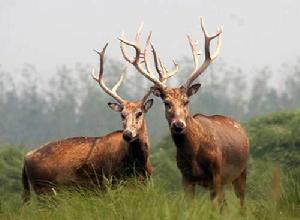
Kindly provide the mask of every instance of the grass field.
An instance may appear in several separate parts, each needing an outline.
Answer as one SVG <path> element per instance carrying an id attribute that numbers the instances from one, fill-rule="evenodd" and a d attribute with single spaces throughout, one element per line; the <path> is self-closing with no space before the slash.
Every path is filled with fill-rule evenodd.
<path id="1" fill-rule="evenodd" d="M 0 215 L 0 219 L 91 219 L 300 219 L 300 185 L 293 177 L 288 174 L 281 173 L 280 190 L 277 196 L 272 195 L 272 165 L 266 166 L 265 162 L 256 163 L 252 161 L 252 170 L 249 174 L 249 179 L 247 189 L 246 207 L 244 211 L 239 208 L 239 202 L 235 196 L 230 186 L 226 188 L 226 196 L 227 204 L 221 214 L 218 209 L 214 208 L 210 202 L 208 192 L 198 187 L 197 195 L 195 199 L 186 199 L 180 187 L 177 189 L 169 189 L 169 183 L 164 180 L 160 177 L 155 177 L 149 181 L 146 185 L 137 184 L 134 179 L 128 182 L 121 183 L 117 188 L 111 189 L 108 185 L 107 192 L 96 191 L 75 190 L 64 190 L 58 191 L 56 195 L 49 198 L 38 199 L 34 196 L 30 203 L 23 207 L 20 194 L 12 193 L 1 200 Z"/>
<path id="2" fill-rule="evenodd" d="M 122 183 L 113 189 L 108 184 L 107 191 L 103 192 L 97 190 L 87 191 L 83 189 L 77 190 L 58 190 L 56 195 L 49 198 L 37 199 L 33 192 L 31 202 L 23 207 L 21 197 L 22 192 L 21 179 L 21 171 L 24 153 L 29 149 L 18 146 L 0 145 L 0 219 L 18 219 L 22 220 L 45 219 L 134 219 L 140 220 L 145 219 L 227 219 L 231 220 L 238 219 L 300 219 L 300 138 L 299 134 L 300 124 L 300 111 L 276 113 L 252 120 L 246 125 L 251 143 L 251 155 L 248 165 L 248 174 L 245 210 L 240 209 L 238 200 L 235 196 L 230 185 L 225 190 L 227 204 L 221 212 L 211 204 L 208 192 L 198 186 L 196 197 L 191 200 L 185 198 L 180 183 L 180 174 L 176 166 L 175 155 L 175 148 L 169 136 L 162 140 L 160 144 L 154 147 L 150 157 L 154 167 L 153 176 L 146 185 L 137 184 L 134 178 Z"/>

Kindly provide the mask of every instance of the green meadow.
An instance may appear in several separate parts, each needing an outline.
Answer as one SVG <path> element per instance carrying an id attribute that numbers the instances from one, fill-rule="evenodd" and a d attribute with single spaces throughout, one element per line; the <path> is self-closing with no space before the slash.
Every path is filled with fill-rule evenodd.
<path id="1" fill-rule="evenodd" d="M 286 111 L 286 112 L 274 113 L 253 119 L 244 125 L 248 132 L 251 142 L 251 155 L 248 165 L 248 177 L 245 209 L 240 209 L 238 200 L 235 196 L 230 185 L 225 188 L 226 202 L 221 212 L 218 208 L 212 206 L 208 192 L 204 189 L 198 186 L 196 198 L 192 199 L 185 198 L 180 183 L 180 174 L 176 166 L 175 155 L 175 148 L 169 136 L 165 137 L 161 142 L 152 148 L 151 160 L 154 166 L 154 174 L 145 185 L 140 184 L 133 178 L 121 183 L 115 187 L 109 186 L 111 182 L 107 181 L 106 191 L 101 191 L 96 188 L 91 190 L 83 189 L 59 189 L 52 197 L 37 198 L 32 191 L 32 198 L 29 204 L 23 205 L 21 198 L 22 191 L 21 178 L 21 171 L 23 156 L 28 149 L 24 146 L 14 146 L 2 144 L 0 148 L 0 219 L 113 219 L 223 219 L 300 219 L 300 111 Z"/>

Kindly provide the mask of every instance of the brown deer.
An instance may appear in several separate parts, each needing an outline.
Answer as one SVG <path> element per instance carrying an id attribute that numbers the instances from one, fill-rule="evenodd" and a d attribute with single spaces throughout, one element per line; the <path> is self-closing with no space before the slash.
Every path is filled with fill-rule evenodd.
<path id="1" fill-rule="evenodd" d="M 136 175 L 143 181 L 152 174 L 152 166 L 149 157 L 150 145 L 148 140 L 148 136 L 146 122 L 144 117 L 146 113 L 153 104 L 153 99 L 146 100 L 151 93 L 149 90 L 142 99 L 132 102 L 122 99 L 116 92 L 124 77 L 125 69 L 116 85 L 110 90 L 103 81 L 103 72 L 104 56 L 108 43 L 107 43 L 101 52 L 97 52 L 100 58 L 100 64 L 99 77 L 95 76 L 93 70 L 93 77 L 99 84 L 102 89 L 109 95 L 115 99 L 118 103 L 108 103 L 109 107 L 118 112 L 120 112 L 123 124 L 123 130 L 116 131 L 101 137 L 77 137 L 51 142 L 26 154 L 22 176 L 24 189 L 23 199 L 25 203 L 30 197 L 30 182 L 36 194 L 46 194 L 54 190 L 56 186 L 68 185 L 73 184 L 81 186 L 103 185 L 105 178 L 110 178 L 114 183 L 121 178 Z"/>
<path id="2" fill-rule="evenodd" d="M 244 203 L 246 179 L 247 160 L 249 152 L 249 143 L 247 135 L 241 125 L 231 118 L 219 115 L 208 116 L 201 114 L 196 114 L 192 116 L 189 110 L 189 98 L 197 92 L 201 84 L 191 84 L 195 79 L 204 72 L 211 62 L 216 58 L 220 51 L 221 45 L 221 38 L 222 28 L 218 28 L 217 32 L 214 36 L 209 36 L 204 25 L 203 19 L 201 19 L 201 26 L 205 39 L 205 58 L 204 62 L 200 67 L 198 57 L 197 42 L 193 41 L 188 34 L 189 43 L 192 50 L 194 65 L 194 69 L 184 85 L 177 88 L 173 88 L 167 87 L 164 83 L 165 80 L 174 74 L 174 72 L 169 72 L 162 63 L 152 43 L 150 41 L 156 69 L 160 78 L 155 77 L 148 69 L 141 68 L 140 53 L 139 45 L 135 42 L 131 42 L 126 40 L 123 35 L 119 38 L 124 58 L 129 62 L 135 66 L 139 73 L 140 73 L 154 84 L 152 92 L 163 100 L 165 107 L 165 115 L 168 122 L 172 137 L 177 149 L 177 165 L 182 174 L 182 183 L 185 190 L 188 195 L 194 195 L 195 191 L 195 185 L 207 187 L 210 191 L 212 200 L 214 204 L 218 204 L 224 200 L 222 191 L 223 185 L 232 183 L 236 194 L 240 201 L 242 207 Z M 136 58 L 131 60 L 125 50 L 126 45 L 134 48 L 136 52 Z M 218 37 L 217 47 L 215 52 L 211 55 L 210 48 L 210 41 Z"/>

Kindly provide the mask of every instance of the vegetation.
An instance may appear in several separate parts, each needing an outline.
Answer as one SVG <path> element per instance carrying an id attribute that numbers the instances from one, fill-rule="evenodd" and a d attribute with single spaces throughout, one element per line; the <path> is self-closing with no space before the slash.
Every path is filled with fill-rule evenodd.
<path id="1" fill-rule="evenodd" d="M 66 190 L 58 191 L 56 196 L 38 200 L 35 196 L 30 204 L 22 206 L 21 197 L 21 174 L 22 158 L 25 151 L 24 147 L 16 147 L 5 145 L 0 146 L 0 219 L 200 219 L 300 219 L 300 188 L 299 163 L 300 149 L 299 132 L 300 122 L 299 124 L 300 111 L 287 111 L 267 115 L 250 120 L 246 125 L 251 141 L 251 156 L 249 164 L 249 173 L 247 186 L 246 209 L 240 210 L 238 201 L 234 194 L 231 185 L 226 188 L 227 205 L 221 213 L 211 205 L 207 191 L 199 187 L 195 200 L 189 200 L 184 197 L 180 183 L 180 174 L 176 166 L 175 155 L 175 148 L 169 136 L 165 137 L 153 150 L 151 158 L 155 168 L 153 178 L 145 185 L 138 185 L 133 179 L 121 184 L 115 189 L 108 187 L 106 192 L 79 190 Z M 276 169 L 278 162 L 281 170 Z M 280 190 L 275 189 L 279 184 Z"/>
<path id="2" fill-rule="evenodd" d="M 299 110 L 295 111 L 289 111 L 274 113 L 270 114 L 266 116 L 258 117 L 250 121 L 247 125 L 248 134 L 249 134 L 252 146 L 251 152 L 254 158 L 259 158 L 268 161 L 281 164 L 285 169 L 295 172 L 300 179 L 300 176 L 300 135 L 300 111 Z"/>
<path id="3" fill-rule="evenodd" d="M 111 100 L 92 79 L 89 72 L 91 68 L 86 65 L 77 65 L 71 68 L 64 66 L 59 67 L 56 72 L 45 82 L 41 76 L 46 75 L 36 70 L 34 66 L 28 64 L 23 67 L 19 78 L 14 77 L 17 73 L 8 73 L 0 66 L 0 116 L 0 140 L 14 144 L 21 144 L 31 147 L 35 147 L 46 142 L 66 137 L 87 135 L 92 136 L 99 136 L 121 128 L 121 123 L 117 113 L 113 112 L 106 105 Z M 219 61 L 213 64 L 200 79 L 202 87 L 198 95 L 192 98 L 191 105 L 193 112 L 200 112 L 206 114 L 222 114 L 232 116 L 242 121 L 246 121 L 255 116 L 272 112 L 300 108 L 300 62 L 283 66 L 281 70 L 276 72 L 266 68 L 259 69 L 255 71 L 244 72 L 238 68 L 229 66 Z M 162 100 L 156 99 L 152 109 L 147 113 L 148 125 L 152 143 L 157 144 L 168 132 L 163 112 L 163 105 L 159 104 Z M 150 87 L 139 73 L 135 77 L 127 77 L 120 89 L 120 94 L 131 100 L 138 98 Z M 105 70 L 105 79 L 108 84 L 116 81 L 122 65 L 114 60 L 107 60 Z M 184 58 L 180 62 L 182 72 L 173 79 L 169 82 L 177 85 L 185 80 L 192 67 L 190 60 Z M 274 87 L 272 76 L 280 74 L 285 77 L 281 79 L 280 87 Z M 252 83 L 244 76 L 254 76 Z"/>
<path id="4" fill-rule="evenodd" d="M 114 190 L 109 190 L 105 193 L 95 192 L 83 192 L 85 191 L 73 192 L 65 191 L 50 199 L 45 199 L 41 202 L 34 201 L 30 204 L 22 207 L 20 203 L 16 204 L 11 204 L 5 203 L 0 214 L 1 219 L 197 219 L 201 218 L 206 219 L 243 219 L 247 216 L 247 219 L 299 219 L 299 209 L 295 205 L 294 197 L 290 194 L 296 191 L 293 185 L 289 181 L 289 187 L 284 186 L 286 190 L 277 205 L 273 203 L 269 195 L 269 189 L 265 189 L 264 195 L 256 195 L 256 192 L 249 191 L 249 195 L 247 199 L 247 207 L 243 214 L 239 208 L 239 203 L 231 191 L 226 192 L 227 200 L 228 205 L 224 209 L 222 213 L 212 207 L 207 193 L 199 192 L 195 200 L 187 200 L 181 191 L 168 192 L 159 182 L 155 181 L 145 186 L 136 186 L 130 189 L 123 185 Z M 297 192 L 299 197 L 299 187 Z"/>

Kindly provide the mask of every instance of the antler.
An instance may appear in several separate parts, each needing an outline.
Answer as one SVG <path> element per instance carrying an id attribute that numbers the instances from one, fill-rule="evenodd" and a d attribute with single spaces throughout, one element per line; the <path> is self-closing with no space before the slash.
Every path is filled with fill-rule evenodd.
<path id="1" fill-rule="evenodd" d="M 108 41 L 100 52 L 95 50 L 95 52 L 99 55 L 100 65 L 99 73 L 98 78 L 95 74 L 95 69 L 93 68 L 92 72 L 92 76 L 93 78 L 100 86 L 106 93 L 115 99 L 121 104 L 122 104 L 125 102 L 116 92 L 119 87 L 120 86 L 125 74 L 127 70 L 127 66 L 126 65 L 122 72 L 118 81 L 115 85 L 111 90 L 106 86 L 103 80 L 103 76 L 104 56 L 106 49 L 108 45 Z"/>
<path id="2" fill-rule="evenodd" d="M 162 62 L 159 56 L 154 47 L 153 43 L 151 43 L 152 52 L 153 54 L 156 71 L 158 72 L 159 76 L 159 78 L 160 82 L 164 83 L 167 79 L 174 75 L 178 73 L 179 69 L 179 66 L 174 59 L 172 60 L 174 65 L 174 69 L 171 71 L 168 70 Z"/>
<path id="3" fill-rule="evenodd" d="M 220 52 L 221 44 L 221 38 L 220 36 L 222 32 L 222 27 L 218 27 L 217 29 L 217 33 L 215 35 L 209 36 L 204 23 L 203 18 L 201 18 L 201 28 L 204 34 L 205 40 L 205 59 L 202 65 L 199 68 L 199 63 L 198 56 L 199 54 L 197 50 L 197 42 L 193 42 L 190 36 L 188 35 L 189 44 L 190 44 L 192 51 L 194 63 L 194 69 L 193 71 L 187 80 L 185 84 L 185 88 L 189 88 L 193 81 L 199 76 L 203 73 L 213 60 L 217 57 Z M 211 55 L 210 48 L 210 44 L 211 40 L 215 39 L 217 36 L 218 38 L 216 51 Z"/>
<path id="4" fill-rule="evenodd" d="M 178 65 L 174 60 L 175 69 L 169 73 L 169 72 L 161 62 L 153 45 L 150 40 L 151 36 L 151 31 L 147 39 L 145 48 L 143 54 L 140 45 L 140 37 L 143 26 L 143 23 L 138 30 L 136 35 L 135 42 L 131 42 L 125 39 L 124 37 L 124 33 L 122 33 L 121 37 L 117 38 L 120 40 L 120 45 L 121 49 L 124 59 L 133 65 L 139 73 L 140 73 L 149 80 L 154 83 L 157 87 L 161 88 L 165 88 L 164 82 L 165 80 L 178 72 Z M 159 79 L 156 78 L 152 72 L 149 65 L 148 58 L 148 50 L 149 46 L 151 46 L 155 64 L 156 69 L 159 74 Z M 135 57 L 131 58 L 128 54 L 126 50 L 125 45 L 132 46 L 135 50 Z M 140 64 L 144 63 L 145 67 L 145 68 Z M 143 60 L 139 59 L 143 58 Z"/>

